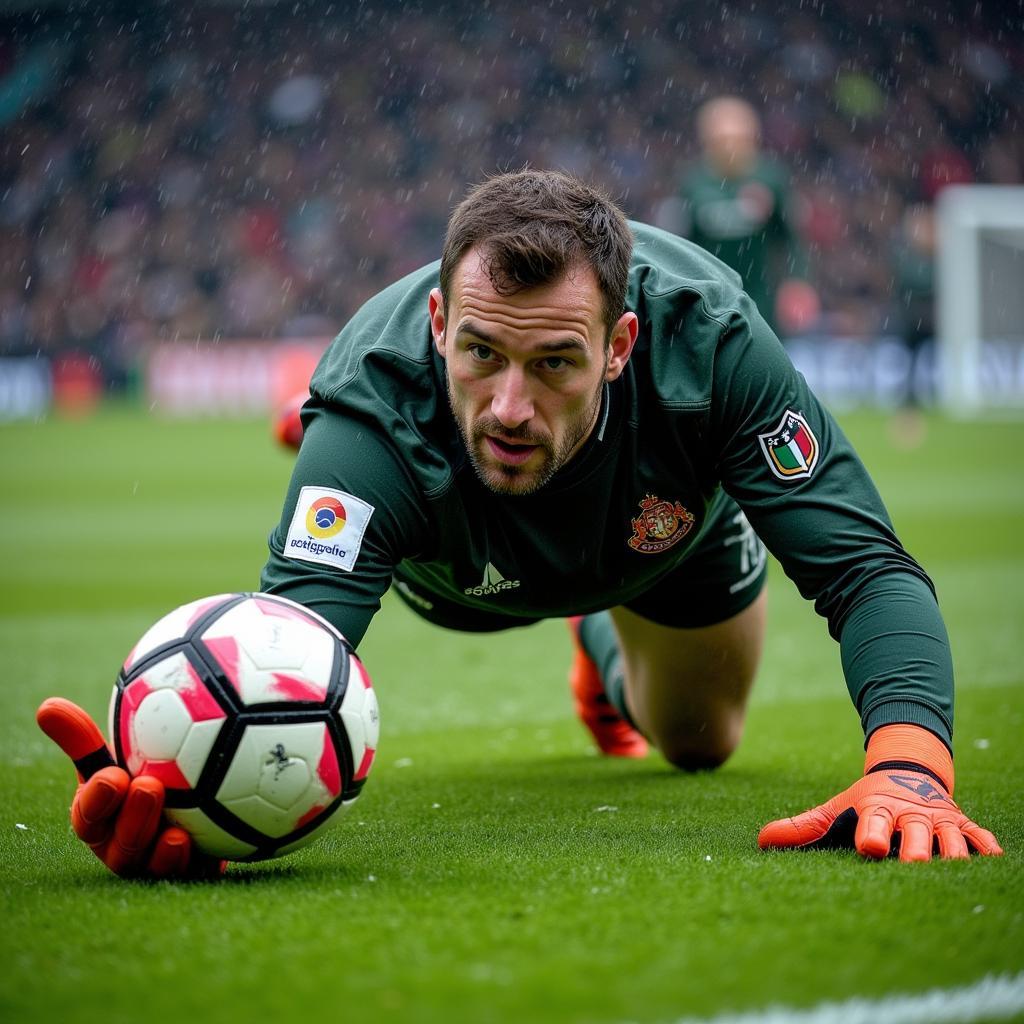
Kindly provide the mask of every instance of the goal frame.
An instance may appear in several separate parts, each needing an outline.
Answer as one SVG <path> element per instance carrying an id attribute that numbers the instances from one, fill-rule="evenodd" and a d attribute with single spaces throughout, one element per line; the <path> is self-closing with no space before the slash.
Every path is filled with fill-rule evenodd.
<path id="1" fill-rule="evenodd" d="M 983 340 L 981 299 L 983 292 L 981 246 L 983 233 L 987 230 L 1024 231 L 1024 186 L 958 185 L 944 189 L 937 199 L 938 243 L 936 277 L 937 338 L 941 357 L 940 395 L 944 407 L 954 415 L 970 417 L 991 406 L 986 396 L 980 371 Z M 1022 323 L 1020 339 L 1024 342 L 1024 327 Z"/>

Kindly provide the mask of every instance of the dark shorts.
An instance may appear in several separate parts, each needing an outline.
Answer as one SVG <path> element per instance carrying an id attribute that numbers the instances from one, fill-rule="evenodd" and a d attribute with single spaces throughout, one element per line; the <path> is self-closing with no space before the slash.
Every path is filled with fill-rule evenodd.
<path id="1" fill-rule="evenodd" d="M 715 499 L 705 530 L 683 562 L 640 595 L 622 605 L 638 615 L 657 624 L 677 628 L 696 628 L 724 621 L 745 610 L 763 590 L 766 574 L 766 550 L 737 505 L 722 492 Z M 506 615 L 463 606 L 434 594 L 423 594 L 395 574 L 393 590 L 414 612 L 435 625 L 463 632 L 491 632 L 533 624 L 537 619 Z"/>

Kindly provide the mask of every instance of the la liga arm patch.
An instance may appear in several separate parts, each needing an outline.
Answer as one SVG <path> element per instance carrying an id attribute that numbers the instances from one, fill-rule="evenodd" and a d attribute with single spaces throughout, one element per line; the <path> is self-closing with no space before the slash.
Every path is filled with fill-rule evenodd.
<path id="1" fill-rule="evenodd" d="M 759 444 L 773 474 L 779 479 L 789 481 L 811 477 L 819 459 L 821 445 L 805 419 L 800 413 L 787 409 L 775 429 L 758 435 Z"/>
<path id="2" fill-rule="evenodd" d="M 374 511 L 374 506 L 348 492 L 309 485 L 302 487 L 284 545 L 284 555 L 289 558 L 325 564 L 348 571 L 353 570 L 368 523 Z"/>

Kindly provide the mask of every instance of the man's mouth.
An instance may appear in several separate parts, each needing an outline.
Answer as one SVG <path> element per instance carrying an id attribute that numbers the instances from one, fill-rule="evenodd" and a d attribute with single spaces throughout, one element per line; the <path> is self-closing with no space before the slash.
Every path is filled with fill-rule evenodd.
<path id="1" fill-rule="evenodd" d="M 485 435 L 485 442 L 492 455 L 500 462 L 506 465 L 515 466 L 524 464 L 540 446 L 521 442 L 511 442 L 489 435 Z"/>

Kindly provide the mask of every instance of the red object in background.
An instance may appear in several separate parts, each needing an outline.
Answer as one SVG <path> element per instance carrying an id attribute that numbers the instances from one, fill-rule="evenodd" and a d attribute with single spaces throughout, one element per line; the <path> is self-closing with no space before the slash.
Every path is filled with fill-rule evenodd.
<path id="1" fill-rule="evenodd" d="M 144 382 L 148 398 L 163 412 L 190 415 L 211 414 L 220 416 L 262 414 L 271 409 L 275 414 L 293 395 L 300 393 L 306 399 L 311 374 L 328 343 L 328 338 L 305 338 L 271 344 L 261 340 L 236 340 L 198 344 L 160 343 L 151 348 L 145 367 Z"/>
<path id="2" fill-rule="evenodd" d="M 274 410 L 278 409 L 287 403 L 297 395 L 301 395 L 303 403 L 309 396 L 309 382 L 327 344 L 327 340 L 311 339 L 310 341 L 280 342 L 274 347 L 271 375 L 271 403 Z"/>
<path id="3" fill-rule="evenodd" d="M 949 145 L 940 145 L 928 151 L 921 160 L 921 187 L 924 197 L 929 201 L 933 201 L 941 190 L 947 186 L 957 184 L 965 184 L 973 182 L 975 177 L 971 163 L 961 151 Z"/>
<path id="4" fill-rule="evenodd" d="M 789 279 L 780 285 L 777 291 L 775 313 L 780 328 L 784 337 L 804 333 L 812 329 L 819 320 L 821 312 L 820 299 L 814 287 L 805 281 L 794 279 Z"/>
<path id="5" fill-rule="evenodd" d="M 276 253 L 281 247 L 281 221 L 276 211 L 269 207 L 262 206 L 249 209 L 244 215 L 243 228 L 243 238 L 246 252 L 252 257 L 263 257 Z"/>
<path id="6" fill-rule="evenodd" d="M 805 242 L 823 249 L 830 249 L 839 245 L 843 237 L 846 215 L 838 196 L 825 190 L 817 190 L 807 195 L 801 210 L 800 223 L 800 232 Z"/>
<path id="7" fill-rule="evenodd" d="M 296 394 L 287 402 L 276 411 L 272 426 L 274 436 L 278 443 L 288 449 L 299 450 L 304 432 L 300 417 L 301 409 L 309 395 L 308 387 L 303 391 Z"/>
<path id="8" fill-rule="evenodd" d="M 74 278 L 76 287 L 90 294 L 97 292 L 102 286 L 108 275 L 110 268 L 109 264 L 101 257 L 92 252 L 81 258 L 75 269 L 75 274 Z"/>
<path id="9" fill-rule="evenodd" d="M 319 346 L 296 344 L 281 346 L 274 361 L 271 383 L 274 414 L 273 431 L 278 442 L 287 448 L 298 449 L 302 441 L 303 430 L 299 414 L 304 403 L 309 396 L 309 382 L 323 349 Z"/>
<path id="10" fill-rule="evenodd" d="M 84 416 L 95 410 L 103 395 L 104 383 L 102 372 L 97 361 L 86 353 L 72 352 L 56 358 L 53 363 L 52 380 L 53 404 L 59 413 L 72 416 Z"/>

